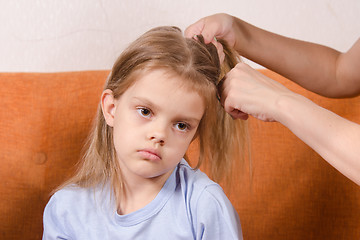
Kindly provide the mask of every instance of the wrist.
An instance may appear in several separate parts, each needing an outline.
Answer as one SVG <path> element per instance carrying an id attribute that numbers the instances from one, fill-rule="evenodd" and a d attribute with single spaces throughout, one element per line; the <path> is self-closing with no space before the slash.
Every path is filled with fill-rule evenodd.
<path id="1" fill-rule="evenodd" d="M 242 56 L 251 60 L 252 60 L 254 54 L 255 53 L 253 52 L 258 50 L 257 41 L 256 32 L 256 27 L 242 20 L 235 17 L 232 18 L 234 18 L 233 22 L 234 36 L 235 40 L 234 49 Z"/>
<path id="2" fill-rule="evenodd" d="M 247 46 L 250 41 L 249 42 L 250 35 L 247 29 L 246 28 L 246 22 L 233 16 L 233 26 L 232 26 L 234 33 L 234 48 L 239 54 L 244 56 L 246 54 L 245 50 L 248 49 L 248 46 Z"/>
<path id="3" fill-rule="evenodd" d="M 273 110 L 274 114 L 274 120 L 288 127 L 294 122 L 298 121 L 299 115 L 300 113 L 301 115 L 302 110 L 309 100 L 301 95 L 297 94 L 298 93 L 289 92 L 278 97 L 274 105 L 275 105 Z"/>

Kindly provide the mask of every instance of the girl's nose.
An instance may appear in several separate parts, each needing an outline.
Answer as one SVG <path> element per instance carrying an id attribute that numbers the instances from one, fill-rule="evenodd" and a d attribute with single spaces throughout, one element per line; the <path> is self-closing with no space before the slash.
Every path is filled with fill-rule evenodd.
<path id="1" fill-rule="evenodd" d="M 153 134 L 155 135 L 151 137 L 151 141 L 153 141 L 155 143 L 160 144 L 160 146 L 163 146 L 165 143 L 164 139 L 161 135 L 157 135 Z"/>
<path id="2" fill-rule="evenodd" d="M 166 135 L 166 127 L 165 123 L 161 123 L 160 121 L 158 122 L 153 122 L 155 123 L 150 126 L 149 134 L 148 137 L 152 142 L 160 144 L 162 147 L 165 143 Z"/>

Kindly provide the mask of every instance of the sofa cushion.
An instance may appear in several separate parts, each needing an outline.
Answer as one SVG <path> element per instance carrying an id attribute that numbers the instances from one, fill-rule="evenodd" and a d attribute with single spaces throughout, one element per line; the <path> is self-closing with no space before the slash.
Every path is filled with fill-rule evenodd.
<path id="1" fill-rule="evenodd" d="M 41 239 L 42 233 L 42 213 L 51 191 L 73 172 L 75 164 L 79 160 L 80 153 L 95 114 L 103 85 L 109 71 L 91 71 L 87 72 L 49 73 L 0 73 L 1 84 L 0 91 L 1 100 L 0 123 L 0 146 L 1 160 L 0 177 L 1 181 L 0 188 L 0 217 L 1 239 Z"/>
<path id="2" fill-rule="evenodd" d="M 61 73 L 0 73 L 0 94 L 1 98 L 0 125 L 0 180 L 0 239 L 42 239 L 42 218 L 43 210 L 50 196 L 51 191 L 65 179 L 72 174 L 81 155 L 81 151 L 95 115 L 103 86 L 109 71 L 85 71 Z M 244 165 L 237 164 L 232 183 L 221 183 L 224 189 L 240 215 L 245 239 L 360 239 L 360 188 L 342 175 L 327 163 L 322 158 L 279 123 L 265 123 L 250 117 L 249 122 L 251 153 L 251 163 L 247 160 Z M 307 91 L 276 74 L 264 69 L 263 73 L 280 82 L 292 90 L 304 95 L 320 105 L 360 124 L 360 97 L 340 100 L 324 98 Z M 194 160 L 197 150 L 193 145 L 189 154 Z"/>

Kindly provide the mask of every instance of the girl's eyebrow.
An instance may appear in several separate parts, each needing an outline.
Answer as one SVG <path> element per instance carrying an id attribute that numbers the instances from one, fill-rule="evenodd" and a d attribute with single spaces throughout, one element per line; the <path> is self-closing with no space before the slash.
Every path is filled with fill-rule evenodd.
<path id="1" fill-rule="evenodd" d="M 156 111 L 160 109 L 160 107 L 155 104 L 148 99 L 147 98 L 139 97 L 133 97 L 134 100 L 138 101 L 142 104 L 146 105 L 147 108 L 148 106 L 151 110 Z M 202 120 L 194 117 L 184 116 L 179 116 L 176 118 L 180 120 L 178 121 L 183 121 L 191 123 L 198 123 Z"/>
<path id="2" fill-rule="evenodd" d="M 159 109 L 159 107 L 149 100 L 150 99 L 139 97 L 133 97 L 133 99 L 139 102 L 140 102 L 153 110 L 155 110 Z"/>
<path id="3" fill-rule="evenodd" d="M 192 124 L 196 124 L 200 123 L 201 120 L 200 120 L 196 118 L 181 118 L 181 121 L 188 122 L 186 123 Z"/>

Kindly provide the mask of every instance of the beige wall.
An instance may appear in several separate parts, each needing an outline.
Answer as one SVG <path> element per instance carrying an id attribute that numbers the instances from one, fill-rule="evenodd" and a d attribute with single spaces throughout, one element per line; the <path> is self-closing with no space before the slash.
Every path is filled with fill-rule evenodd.
<path id="1" fill-rule="evenodd" d="M 250 1 L 240 0 L 136 0 L 9 0 L 0 0 L 0 72 L 46 72 L 109 69 L 115 59 L 128 43 L 150 28 L 161 25 L 175 25 L 183 29 L 187 26 L 201 17 L 219 12 L 225 12 L 239 17 L 255 25 L 277 33 L 292 37 L 328 45 L 342 51 L 347 50 L 360 35 L 360 0 L 272 0 L 254 0 Z"/>

